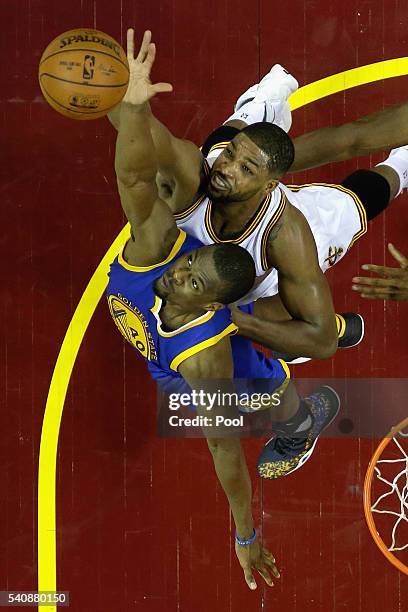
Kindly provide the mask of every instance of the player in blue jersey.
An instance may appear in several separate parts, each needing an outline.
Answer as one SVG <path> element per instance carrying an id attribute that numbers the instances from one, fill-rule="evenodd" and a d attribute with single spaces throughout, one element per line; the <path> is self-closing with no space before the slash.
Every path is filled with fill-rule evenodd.
<path id="1" fill-rule="evenodd" d="M 177 379 L 185 381 L 192 390 L 213 387 L 213 380 L 232 381 L 234 377 L 263 378 L 272 381 L 268 391 L 276 390 L 281 398 L 273 413 L 272 426 L 277 434 L 263 450 L 258 465 L 258 472 L 269 479 L 285 475 L 300 467 L 310 457 L 319 434 L 335 416 L 339 408 L 338 398 L 326 387 L 304 400 L 300 400 L 293 385 L 289 384 L 287 366 L 279 360 L 269 360 L 254 350 L 248 340 L 233 336 L 236 330 L 225 304 L 235 301 L 249 290 L 254 280 L 254 263 L 248 252 L 236 245 L 215 245 L 200 247 L 200 243 L 179 230 L 167 205 L 159 196 L 156 184 L 157 161 L 153 142 L 146 119 L 147 101 L 158 92 L 171 91 L 171 86 L 165 83 L 151 84 L 149 76 L 156 49 L 145 35 L 138 57 L 134 59 L 133 30 L 128 30 L 129 86 L 122 105 L 115 160 L 121 205 L 131 225 L 131 237 L 111 266 L 108 293 L 110 311 L 120 331 L 147 361 L 151 374 L 160 384 Z M 256 588 L 252 569 L 257 570 L 269 586 L 279 574 L 273 557 L 257 540 L 251 509 L 251 484 L 244 455 L 238 437 L 207 437 L 218 477 L 228 498 L 236 526 L 236 552 L 248 585 L 252 589 Z M 205 415 L 207 403 L 203 399 L 197 406 L 198 413 Z"/>

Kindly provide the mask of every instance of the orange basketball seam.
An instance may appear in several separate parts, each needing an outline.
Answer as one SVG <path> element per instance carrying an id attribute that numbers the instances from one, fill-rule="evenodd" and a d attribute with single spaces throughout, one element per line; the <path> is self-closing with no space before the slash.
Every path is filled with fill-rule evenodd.
<path id="1" fill-rule="evenodd" d="M 49 73 L 43 73 L 40 75 L 40 79 L 45 76 L 47 76 L 53 79 L 64 82 L 72 84 L 77 85 L 88 87 L 107 88 L 118 88 L 126 86 L 129 83 L 127 82 L 111 85 L 106 85 L 94 83 L 82 82 L 73 81 L 56 76 Z"/>
<path id="2" fill-rule="evenodd" d="M 82 110 L 82 111 L 72 109 L 63 105 L 57 100 L 50 95 L 43 85 L 42 86 L 48 98 L 49 98 L 59 106 L 70 112 L 80 114 L 78 115 L 83 115 L 99 113 L 111 110 L 112 109 L 114 105 L 107 108 L 100 109 L 100 108 L 93 110 L 86 111 Z M 68 118 L 70 117 L 65 117 Z"/>
<path id="3" fill-rule="evenodd" d="M 129 71 L 128 64 L 124 62 L 119 58 L 104 51 L 100 51 L 99 49 L 94 49 L 90 48 L 86 49 L 80 48 L 73 48 L 69 49 L 63 49 L 46 56 L 45 58 L 40 61 L 39 67 L 47 60 L 52 57 L 59 54 L 63 53 L 79 51 L 84 52 L 94 52 L 100 54 L 106 55 L 111 58 L 114 59 L 120 63 Z"/>

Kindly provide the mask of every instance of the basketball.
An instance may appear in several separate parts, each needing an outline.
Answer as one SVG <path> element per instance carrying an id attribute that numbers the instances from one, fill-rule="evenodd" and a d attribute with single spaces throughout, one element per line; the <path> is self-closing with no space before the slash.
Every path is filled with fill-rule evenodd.
<path id="1" fill-rule="evenodd" d="M 39 81 L 42 93 L 51 107 L 66 117 L 83 120 L 95 119 L 105 115 L 120 102 L 126 92 L 129 78 L 129 69 L 126 54 L 120 45 L 110 36 L 100 31 L 91 29 L 76 29 L 65 32 L 53 40 L 44 51 L 39 64 Z"/>

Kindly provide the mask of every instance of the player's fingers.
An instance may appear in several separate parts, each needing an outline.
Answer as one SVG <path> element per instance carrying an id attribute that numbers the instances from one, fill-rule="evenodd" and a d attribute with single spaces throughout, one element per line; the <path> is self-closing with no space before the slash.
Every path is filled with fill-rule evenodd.
<path id="1" fill-rule="evenodd" d="M 136 61 L 141 62 L 143 62 L 148 54 L 149 46 L 151 42 L 151 31 L 147 29 L 144 33 L 141 45 L 137 56 Z M 133 54 L 132 58 L 132 60 L 134 56 Z M 128 59 L 129 61 L 129 56 Z"/>
<path id="2" fill-rule="evenodd" d="M 157 83 L 152 86 L 154 93 L 161 93 L 172 92 L 173 88 L 171 84 L 167 83 Z"/>
<path id="3" fill-rule="evenodd" d="M 127 56 L 128 62 L 132 61 L 134 58 L 134 29 L 130 27 L 127 31 Z"/>
<path id="4" fill-rule="evenodd" d="M 257 585 L 253 576 L 251 569 L 245 569 L 244 567 L 244 574 L 245 580 L 251 590 L 255 590 L 257 587 Z"/>
<path id="5" fill-rule="evenodd" d="M 375 299 L 380 300 L 397 299 L 394 297 L 392 297 L 392 294 L 388 292 L 389 293 L 360 293 L 360 297 L 366 299 L 370 299 L 374 300 Z"/>
<path id="6" fill-rule="evenodd" d="M 145 66 L 150 70 L 151 69 L 155 59 L 156 53 L 156 46 L 154 43 L 150 43 L 147 50 L 147 54 L 145 59 L 144 62 Z"/>
<path id="7" fill-rule="evenodd" d="M 398 251 L 392 243 L 389 243 L 388 246 L 389 251 L 392 255 L 400 264 L 402 268 L 407 269 L 408 267 L 408 258 L 407 258 L 399 251 Z"/>
<path id="8" fill-rule="evenodd" d="M 391 278 L 396 277 L 400 275 L 400 268 L 381 266 L 373 264 L 365 264 L 360 267 L 365 270 L 376 273 L 382 276 Z"/>
<path id="9" fill-rule="evenodd" d="M 280 578 L 280 574 L 278 568 L 277 568 L 275 560 L 272 555 L 266 556 L 268 555 L 264 554 L 264 563 L 265 563 L 276 578 Z"/>
<path id="10" fill-rule="evenodd" d="M 257 570 L 264 580 L 269 586 L 274 586 L 274 584 L 268 570 L 265 565 L 261 565 L 257 567 Z"/>
<path id="11" fill-rule="evenodd" d="M 373 287 L 379 287 L 383 288 L 395 286 L 395 280 L 390 278 L 379 278 L 359 277 L 355 277 L 352 279 L 353 283 L 353 289 L 355 284 L 360 285 L 365 285 Z"/>
<path id="12" fill-rule="evenodd" d="M 362 287 L 353 286 L 354 290 L 359 292 L 361 297 L 365 298 L 376 299 L 396 299 L 391 297 L 391 296 L 395 295 L 395 290 L 392 288 L 386 288 L 370 287 L 360 286 Z"/>

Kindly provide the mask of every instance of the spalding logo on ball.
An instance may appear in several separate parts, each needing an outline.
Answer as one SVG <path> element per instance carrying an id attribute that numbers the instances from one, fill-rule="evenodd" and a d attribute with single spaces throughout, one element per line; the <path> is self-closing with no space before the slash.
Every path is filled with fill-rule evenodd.
<path id="1" fill-rule="evenodd" d="M 53 40 L 46 48 L 41 58 L 39 68 L 39 81 L 42 92 L 47 102 L 57 111 L 67 117 L 78 119 L 95 119 L 105 115 L 120 102 L 126 92 L 129 78 L 129 68 L 126 55 L 121 46 L 110 36 L 100 31 L 91 29 L 78 29 L 65 32 Z"/>

